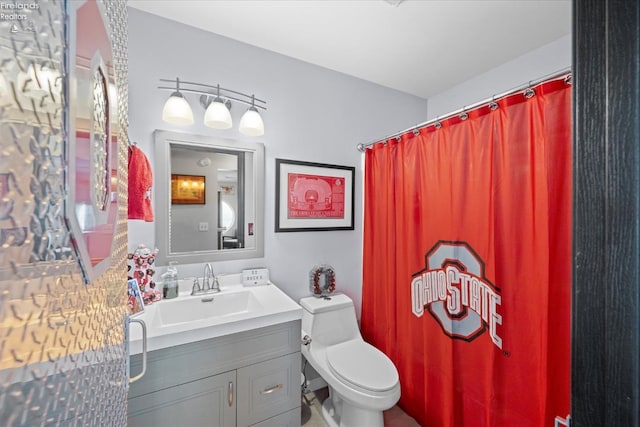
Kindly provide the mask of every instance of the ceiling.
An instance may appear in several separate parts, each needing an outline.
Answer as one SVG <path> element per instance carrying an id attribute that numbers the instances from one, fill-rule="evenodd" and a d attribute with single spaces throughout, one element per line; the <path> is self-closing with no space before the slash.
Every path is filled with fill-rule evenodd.
<path id="1" fill-rule="evenodd" d="M 532 0 L 467 1 L 403 0 L 204 0 L 200 1 L 131 0 L 127 3 L 133 7 L 256 46 L 424 98 L 432 96 L 561 37 L 571 33 L 571 0 L 536 1 Z"/>

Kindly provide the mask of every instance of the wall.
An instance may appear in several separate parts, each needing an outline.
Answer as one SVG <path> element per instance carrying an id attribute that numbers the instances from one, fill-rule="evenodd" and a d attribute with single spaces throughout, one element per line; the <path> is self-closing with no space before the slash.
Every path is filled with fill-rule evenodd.
<path id="1" fill-rule="evenodd" d="M 265 143 L 265 258 L 261 259 L 214 263 L 216 273 L 238 272 L 243 268 L 266 265 L 270 270 L 271 279 L 295 300 L 308 295 L 308 273 L 315 264 L 328 263 L 336 269 L 338 289 L 353 297 L 359 312 L 361 287 L 362 253 L 362 154 L 354 148 L 358 145 L 425 120 L 427 109 L 426 100 L 389 89 L 297 60 L 148 14 L 135 9 L 129 9 L 129 135 L 147 155 L 153 165 L 152 131 L 162 129 L 228 138 L 251 139 L 237 132 L 237 124 L 245 109 L 238 103 L 231 108 L 235 128 L 224 131 L 213 130 L 201 124 L 204 111 L 189 97 L 197 123 L 188 127 L 179 127 L 161 122 L 161 110 L 170 92 L 158 90 L 160 78 L 176 78 L 222 86 L 249 93 L 266 100 L 268 109 L 263 115 L 266 131 L 264 136 L 252 140 Z M 355 231 L 275 233 L 275 158 L 281 158 L 351 166 L 356 166 Z M 129 220 L 129 247 L 132 251 L 138 243 L 155 246 L 154 224 Z M 178 266 L 180 276 L 201 274 L 202 265 Z"/>
<path id="2" fill-rule="evenodd" d="M 429 98 L 428 103 L 428 113 L 429 119 L 444 115 L 454 111 L 512 89 L 533 80 L 539 79 L 545 76 L 570 67 L 572 55 L 571 36 L 567 35 L 480 75 L 450 89 Z"/>

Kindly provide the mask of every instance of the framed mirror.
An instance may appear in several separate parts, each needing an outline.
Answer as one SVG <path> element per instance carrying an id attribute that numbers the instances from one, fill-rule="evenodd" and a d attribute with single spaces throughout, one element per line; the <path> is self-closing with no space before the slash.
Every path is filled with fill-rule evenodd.
<path id="1" fill-rule="evenodd" d="M 159 250 L 157 257 L 158 265 L 166 265 L 172 261 L 183 264 L 255 258 L 263 257 L 264 251 L 264 144 L 166 131 L 156 130 L 154 134 L 155 156 L 156 245 Z"/>

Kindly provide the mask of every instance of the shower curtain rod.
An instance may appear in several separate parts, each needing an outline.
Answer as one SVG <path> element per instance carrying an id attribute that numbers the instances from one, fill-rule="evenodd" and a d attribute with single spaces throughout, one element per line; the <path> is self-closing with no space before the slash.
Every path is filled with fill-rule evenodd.
<path id="1" fill-rule="evenodd" d="M 407 132 L 416 130 L 449 118 L 477 108 L 481 106 L 498 100 L 505 97 L 526 89 L 537 85 L 546 81 L 555 79 L 567 74 L 571 74 L 571 68 L 569 67 L 547 75 L 535 80 L 532 80 L 499 94 L 446 114 L 426 121 L 403 130 L 391 134 L 382 138 L 379 138 L 365 144 L 358 144 L 356 148 L 363 153 L 369 147 L 373 145 L 401 135 Z"/>

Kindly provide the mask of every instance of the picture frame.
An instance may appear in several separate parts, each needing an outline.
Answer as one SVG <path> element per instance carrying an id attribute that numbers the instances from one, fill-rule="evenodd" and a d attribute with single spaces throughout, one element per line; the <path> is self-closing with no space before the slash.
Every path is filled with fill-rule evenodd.
<path id="1" fill-rule="evenodd" d="M 275 232 L 282 232 L 323 231 L 338 230 L 354 230 L 354 219 L 355 167 L 282 159 L 276 159 L 276 191 Z"/>
<path id="2" fill-rule="evenodd" d="M 206 177 L 198 175 L 171 174 L 171 204 L 187 204 L 191 205 L 196 204 L 206 204 Z"/>
<path id="3" fill-rule="evenodd" d="M 143 299 L 142 294 L 139 287 L 137 279 L 130 279 L 127 281 L 128 289 L 128 306 L 131 317 L 132 316 L 143 313 L 144 312 L 145 306 Z"/>

